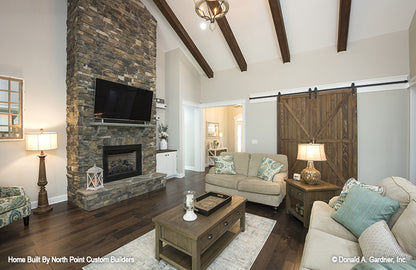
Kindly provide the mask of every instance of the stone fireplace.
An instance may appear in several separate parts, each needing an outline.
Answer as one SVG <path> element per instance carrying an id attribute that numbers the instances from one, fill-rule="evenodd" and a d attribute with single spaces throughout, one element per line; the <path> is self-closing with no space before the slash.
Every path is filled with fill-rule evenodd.
<path id="1" fill-rule="evenodd" d="M 67 19 L 67 160 L 68 200 L 87 210 L 92 210 L 160 188 L 165 187 L 165 175 L 155 173 L 156 140 L 155 99 L 152 108 L 152 121 L 146 125 L 107 123 L 98 123 L 94 121 L 95 78 L 99 78 L 155 91 L 156 71 L 156 21 L 143 4 L 138 0 L 113 1 L 109 0 L 68 0 Z M 111 182 L 104 182 L 104 188 L 95 191 L 86 191 L 86 171 L 95 164 L 106 170 Z M 140 144 L 140 150 L 123 153 L 113 153 L 114 147 L 122 147 Z M 130 158 L 137 157 L 138 152 L 140 152 L 140 164 L 131 165 Z M 110 148 L 110 157 L 105 165 L 103 158 Z M 122 170 L 129 171 L 125 174 L 119 174 Z"/>

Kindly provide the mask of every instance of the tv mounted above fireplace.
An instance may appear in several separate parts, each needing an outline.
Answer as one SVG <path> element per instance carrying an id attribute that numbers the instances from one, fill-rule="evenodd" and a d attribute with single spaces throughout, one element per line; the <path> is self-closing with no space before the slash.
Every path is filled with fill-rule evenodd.
<path id="1" fill-rule="evenodd" d="M 148 90 L 131 86 L 96 78 L 95 87 L 95 95 L 94 118 L 97 119 L 101 119 L 106 122 L 124 122 L 143 123 L 151 121 L 151 117 L 153 98 L 153 92 Z"/>

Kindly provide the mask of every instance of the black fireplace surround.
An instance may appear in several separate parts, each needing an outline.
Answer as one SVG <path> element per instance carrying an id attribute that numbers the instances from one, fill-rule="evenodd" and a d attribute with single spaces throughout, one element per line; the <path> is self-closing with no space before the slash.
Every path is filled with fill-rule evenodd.
<path id="1" fill-rule="evenodd" d="M 103 146 L 103 169 L 104 173 L 103 178 L 104 183 L 106 183 L 114 181 L 139 175 L 142 175 L 142 144 L 135 144 L 133 145 L 107 146 Z"/>

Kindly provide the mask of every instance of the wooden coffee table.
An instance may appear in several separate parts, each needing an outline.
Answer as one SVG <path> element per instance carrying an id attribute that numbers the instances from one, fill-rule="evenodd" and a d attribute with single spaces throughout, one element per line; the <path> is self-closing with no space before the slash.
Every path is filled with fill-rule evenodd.
<path id="1" fill-rule="evenodd" d="M 238 196 L 232 196 L 232 200 L 209 216 L 205 216 L 198 214 L 195 221 L 188 222 L 183 220 L 183 216 L 185 212 L 182 204 L 167 211 L 159 215 L 152 219 L 155 224 L 155 241 L 156 243 L 155 256 L 157 260 L 163 259 L 180 269 L 206 269 L 209 265 L 236 236 L 239 232 L 245 230 L 245 205 L 246 199 Z"/>

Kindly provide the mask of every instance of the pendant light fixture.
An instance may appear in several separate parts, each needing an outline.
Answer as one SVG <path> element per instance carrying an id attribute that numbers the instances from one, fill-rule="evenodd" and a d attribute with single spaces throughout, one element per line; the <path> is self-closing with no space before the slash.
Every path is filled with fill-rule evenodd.
<path id="1" fill-rule="evenodd" d="M 195 10 L 198 15 L 202 18 L 210 22 L 209 28 L 213 31 L 215 28 L 215 20 L 225 16 L 229 9 L 229 5 L 228 0 L 194 0 L 195 4 Z"/>

